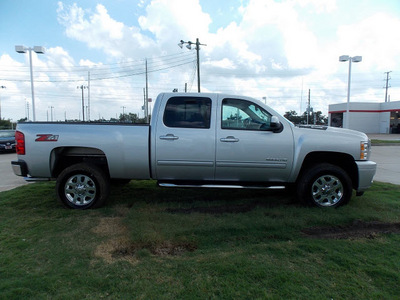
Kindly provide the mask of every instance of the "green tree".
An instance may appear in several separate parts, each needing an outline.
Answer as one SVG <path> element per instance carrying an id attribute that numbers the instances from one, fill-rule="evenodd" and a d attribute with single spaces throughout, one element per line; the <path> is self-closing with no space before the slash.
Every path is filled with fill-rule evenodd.
<path id="1" fill-rule="evenodd" d="M 0 120 L 0 129 L 4 130 L 7 129 L 15 129 L 16 125 L 16 123 L 12 122 L 10 121 L 12 120 L 7 120 L 4 119 Z"/>
<path id="2" fill-rule="evenodd" d="M 120 122 L 135 123 L 146 123 L 146 119 L 144 118 L 139 118 L 137 114 L 133 113 L 127 113 L 129 114 L 124 113 L 126 114 L 120 114 L 119 119 Z"/>
<path id="3" fill-rule="evenodd" d="M 297 115 L 297 112 L 293 110 L 292 110 L 285 112 L 284 117 L 286 118 L 290 121 L 295 124 L 302 124 L 303 116 L 301 116 Z"/>
<path id="4" fill-rule="evenodd" d="M 284 117 L 286 118 L 290 121 L 295 124 L 307 124 L 307 111 L 306 111 L 301 115 L 299 116 L 296 111 L 292 110 L 285 112 Z M 314 119 L 315 121 L 315 125 L 327 125 L 328 118 L 319 111 L 315 112 L 312 110 L 308 116 L 308 124 L 314 124 Z"/>

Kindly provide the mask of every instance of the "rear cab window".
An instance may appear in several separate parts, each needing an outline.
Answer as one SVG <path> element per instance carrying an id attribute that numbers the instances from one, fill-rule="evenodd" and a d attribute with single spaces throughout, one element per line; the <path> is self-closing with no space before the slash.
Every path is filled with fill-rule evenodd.
<path id="1" fill-rule="evenodd" d="M 211 99 L 202 97 L 171 97 L 167 102 L 164 114 L 163 121 L 164 125 L 168 127 L 177 128 L 188 128 L 209 129 L 211 122 Z"/>

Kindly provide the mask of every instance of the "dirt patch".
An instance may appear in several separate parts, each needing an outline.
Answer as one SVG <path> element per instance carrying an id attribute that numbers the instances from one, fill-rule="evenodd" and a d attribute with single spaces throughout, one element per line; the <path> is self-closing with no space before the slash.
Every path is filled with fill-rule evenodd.
<path id="1" fill-rule="evenodd" d="M 94 233 L 103 237 L 106 237 L 107 239 L 99 244 L 96 248 L 95 253 L 94 253 L 96 257 L 101 258 L 108 263 L 113 263 L 118 260 L 122 260 L 127 261 L 133 264 L 138 261 L 132 256 L 121 256 L 116 258 L 114 255 L 115 251 L 126 248 L 130 246 L 130 242 L 128 234 L 128 229 L 123 223 L 123 218 L 119 212 L 117 217 L 104 217 L 100 219 L 99 224 L 95 226 L 92 230 Z"/>
<path id="2" fill-rule="evenodd" d="M 303 234 L 312 238 L 335 239 L 357 239 L 362 238 L 373 239 L 382 234 L 389 234 L 391 233 L 400 234 L 400 223 L 388 223 L 373 221 L 375 222 L 367 222 L 356 220 L 352 224 L 343 226 L 327 227 L 316 227 L 304 229 L 302 231 Z"/>
<path id="3" fill-rule="evenodd" d="M 131 255 L 123 255 L 117 256 L 113 255 L 120 249 L 125 249 L 130 247 L 130 241 L 125 237 L 121 236 L 121 237 L 114 238 L 107 240 L 103 242 L 98 246 L 95 251 L 95 256 L 102 259 L 106 262 L 110 264 L 119 261 L 126 261 L 132 264 L 136 264 L 138 261 L 135 256 Z"/>
<path id="4" fill-rule="evenodd" d="M 101 218 L 99 224 L 94 228 L 91 230 L 95 233 L 104 236 L 119 236 L 124 235 L 127 233 L 127 229 L 122 223 L 123 218 L 121 217 L 103 217 L 105 218 Z"/>
<path id="5" fill-rule="evenodd" d="M 92 232 L 98 235 L 107 238 L 97 246 L 95 250 L 95 256 L 102 259 L 108 263 L 113 263 L 119 261 L 126 261 L 132 264 L 136 264 L 139 260 L 138 255 L 137 254 L 144 250 L 153 255 L 160 256 L 166 256 L 171 255 L 173 256 L 180 255 L 186 252 L 192 252 L 198 249 L 196 245 L 188 243 L 176 243 L 165 241 L 158 244 L 146 245 L 136 244 L 131 241 L 128 228 L 123 224 L 124 216 L 126 216 L 130 208 L 122 207 L 116 207 L 116 217 L 104 217 L 100 219 L 99 224 L 92 229 Z"/>
<path id="6" fill-rule="evenodd" d="M 154 245 L 138 245 L 132 244 L 125 247 L 120 247 L 116 249 L 113 253 L 113 257 L 131 257 L 136 255 L 136 253 L 142 250 L 147 250 L 152 254 L 158 256 L 174 256 L 181 255 L 187 252 L 193 252 L 198 248 L 194 244 L 186 243 L 173 243 L 168 241 L 160 244 Z"/>

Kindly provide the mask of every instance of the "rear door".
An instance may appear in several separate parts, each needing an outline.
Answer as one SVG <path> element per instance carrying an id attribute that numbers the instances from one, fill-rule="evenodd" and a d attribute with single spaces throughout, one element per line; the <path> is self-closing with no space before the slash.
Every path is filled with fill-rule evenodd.
<path id="1" fill-rule="evenodd" d="M 213 180 L 215 169 L 215 109 L 212 104 L 212 99 L 207 97 L 189 96 L 176 96 L 168 99 L 160 111 L 164 111 L 163 118 L 158 120 L 156 129 L 155 140 L 155 151 L 156 173 L 155 177 L 159 180 Z"/>
<path id="2" fill-rule="evenodd" d="M 257 104 L 250 101 L 241 99 L 226 98 L 222 99 L 221 106 L 218 110 L 218 124 L 216 146 L 216 180 L 233 181 L 258 182 L 285 182 L 289 177 L 293 160 L 293 143 L 292 130 L 287 125 L 281 132 L 274 132 L 270 124 L 272 115 L 264 108 Z"/>

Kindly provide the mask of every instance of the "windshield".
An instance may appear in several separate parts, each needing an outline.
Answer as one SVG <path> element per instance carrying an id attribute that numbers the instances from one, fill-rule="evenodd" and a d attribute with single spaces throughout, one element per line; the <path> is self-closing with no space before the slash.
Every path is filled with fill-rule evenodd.
<path id="1" fill-rule="evenodd" d="M 8 138 L 15 137 L 15 131 L 9 130 L 11 131 L 0 131 L 0 137 L 3 138 Z"/>

